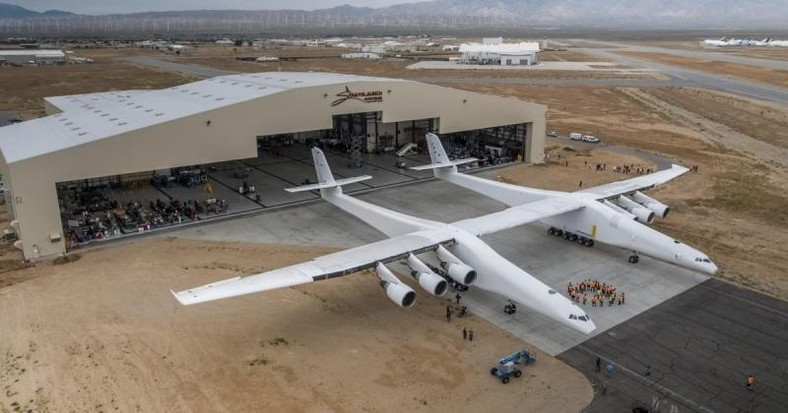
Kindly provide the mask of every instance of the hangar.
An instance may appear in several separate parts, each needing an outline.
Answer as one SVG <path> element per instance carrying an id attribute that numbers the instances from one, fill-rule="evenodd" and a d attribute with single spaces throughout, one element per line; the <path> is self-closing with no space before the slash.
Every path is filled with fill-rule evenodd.
<path id="1" fill-rule="evenodd" d="M 543 162 L 546 106 L 410 81 L 339 74 L 271 72 L 222 76 L 160 90 L 133 90 L 45 98 L 46 117 L 0 128 L 0 167 L 5 185 L 5 196 L 12 221 L 10 231 L 28 260 L 64 254 L 69 249 L 95 239 L 105 239 L 228 213 L 260 209 L 300 199 L 275 200 L 283 187 L 303 183 L 304 175 L 292 168 L 312 169 L 298 154 L 301 147 L 306 154 L 310 144 L 326 147 L 330 160 L 346 170 L 356 168 L 375 177 L 380 185 L 420 178 L 405 169 L 396 170 L 394 165 L 428 163 L 417 154 L 397 157 L 409 148 L 424 147 L 424 134 L 429 131 L 440 133 L 455 156 L 474 155 L 494 163 L 520 160 L 533 163 Z M 270 195 L 259 196 L 264 188 L 275 188 Z"/>

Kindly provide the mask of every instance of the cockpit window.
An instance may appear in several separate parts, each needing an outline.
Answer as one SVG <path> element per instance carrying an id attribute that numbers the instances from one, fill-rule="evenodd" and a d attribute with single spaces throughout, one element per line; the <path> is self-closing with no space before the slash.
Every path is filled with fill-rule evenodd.
<path id="1" fill-rule="evenodd" d="M 584 322 L 590 320 L 590 317 L 589 317 L 585 315 L 578 316 L 570 313 L 569 318 L 570 319 L 584 321 Z"/>
<path id="2" fill-rule="evenodd" d="M 712 262 L 707 258 L 704 258 L 696 257 L 695 260 L 695 262 L 699 262 L 710 263 Z"/>

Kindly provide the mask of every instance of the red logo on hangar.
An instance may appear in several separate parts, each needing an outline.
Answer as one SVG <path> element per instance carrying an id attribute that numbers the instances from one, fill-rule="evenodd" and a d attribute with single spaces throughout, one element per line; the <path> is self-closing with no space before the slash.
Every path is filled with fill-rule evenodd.
<path id="1" fill-rule="evenodd" d="M 383 91 L 369 91 L 355 92 L 350 90 L 348 86 L 345 86 L 345 90 L 337 94 L 338 99 L 334 100 L 331 104 L 331 106 L 336 106 L 345 102 L 349 100 L 355 100 L 360 101 L 364 103 L 382 102 L 383 98 Z"/>

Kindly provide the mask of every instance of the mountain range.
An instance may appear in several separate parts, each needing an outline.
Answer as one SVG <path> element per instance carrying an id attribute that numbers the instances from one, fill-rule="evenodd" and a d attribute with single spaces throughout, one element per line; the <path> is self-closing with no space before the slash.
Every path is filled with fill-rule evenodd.
<path id="1" fill-rule="evenodd" d="M 788 1 L 784 0 L 506 0 L 432 0 L 414 3 L 406 3 L 380 8 L 356 7 L 347 5 L 311 11 L 297 10 L 193 10 L 88 16 L 53 10 L 40 13 L 17 6 L 0 3 L 0 20 L 22 20 L 26 19 L 76 21 L 103 30 L 134 29 L 137 20 L 140 28 L 151 27 L 157 30 L 196 28 L 204 30 L 232 29 L 245 30 L 245 26 L 259 28 L 290 26 L 317 27 L 323 26 L 444 27 L 494 26 L 499 27 L 562 27 L 662 29 L 679 28 L 725 28 L 729 27 L 750 28 L 771 27 L 784 28 L 788 17 Z M 121 16 L 124 23 L 117 22 Z"/>

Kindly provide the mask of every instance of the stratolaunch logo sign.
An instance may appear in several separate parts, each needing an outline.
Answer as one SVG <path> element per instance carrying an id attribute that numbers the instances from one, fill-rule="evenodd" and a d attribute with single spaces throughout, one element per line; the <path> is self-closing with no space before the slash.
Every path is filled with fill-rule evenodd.
<path id="1" fill-rule="evenodd" d="M 350 90 L 348 86 L 345 86 L 345 90 L 337 94 L 338 99 L 334 100 L 331 104 L 331 106 L 336 106 L 345 102 L 349 100 L 355 100 L 360 101 L 364 103 L 382 102 L 383 98 L 383 91 L 375 91 L 355 92 Z"/>

